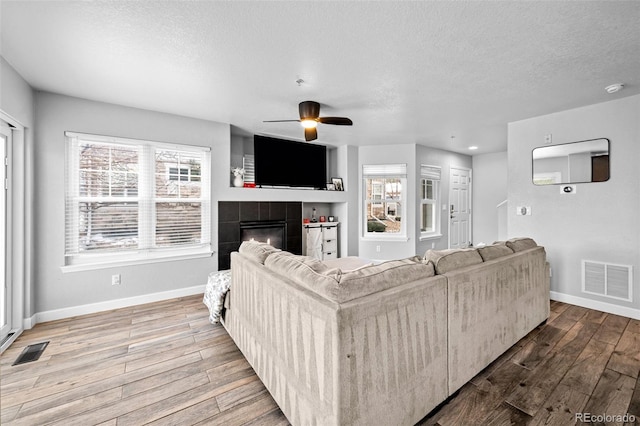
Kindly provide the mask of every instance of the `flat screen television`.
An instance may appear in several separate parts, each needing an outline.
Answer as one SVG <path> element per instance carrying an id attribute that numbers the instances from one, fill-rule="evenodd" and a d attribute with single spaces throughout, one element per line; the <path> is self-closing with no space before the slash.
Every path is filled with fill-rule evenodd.
<path id="1" fill-rule="evenodd" d="M 263 136 L 254 135 L 255 177 L 256 186 L 290 187 L 326 189 L 327 175 L 327 158 L 326 146 L 304 142 L 299 142 Z"/>

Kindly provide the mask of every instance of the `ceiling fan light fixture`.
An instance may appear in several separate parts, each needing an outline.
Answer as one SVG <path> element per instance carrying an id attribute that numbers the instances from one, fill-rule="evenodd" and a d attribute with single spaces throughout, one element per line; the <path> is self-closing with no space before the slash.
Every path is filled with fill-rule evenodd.
<path id="1" fill-rule="evenodd" d="M 312 119 L 304 119 L 300 121 L 302 127 L 307 128 L 316 128 L 318 123 L 317 122 L 316 120 Z"/>

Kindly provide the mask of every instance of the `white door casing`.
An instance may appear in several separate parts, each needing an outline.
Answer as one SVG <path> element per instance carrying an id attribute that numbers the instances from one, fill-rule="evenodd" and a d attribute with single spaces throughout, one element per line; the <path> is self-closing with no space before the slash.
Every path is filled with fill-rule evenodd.
<path id="1" fill-rule="evenodd" d="M 0 185 L 1 189 L 0 198 L 0 233 L 2 243 L 0 247 L 0 276 L 2 279 L 2 284 L 0 290 L 0 341 L 3 341 L 11 330 L 12 300 L 11 286 L 8 285 L 7 274 L 7 255 L 9 247 L 7 241 L 7 191 L 5 182 L 7 178 L 7 149 L 11 141 L 11 131 L 8 125 L 0 120 L 0 168 L 2 171 L 0 174 Z"/>
<path id="2" fill-rule="evenodd" d="M 471 245 L 471 169 L 451 167 L 450 171 L 449 214 L 449 248 L 465 248 Z"/>

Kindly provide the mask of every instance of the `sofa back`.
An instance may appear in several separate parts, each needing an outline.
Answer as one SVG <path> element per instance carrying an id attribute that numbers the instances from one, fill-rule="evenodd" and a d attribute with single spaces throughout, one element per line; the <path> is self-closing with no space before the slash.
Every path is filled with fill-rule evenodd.
<path id="1" fill-rule="evenodd" d="M 369 266 L 350 272 L 331 270 L 307 258 L 276 252 L 270 253 L 261 264 L 261 251 L 251 250 L 231 253 L 231 303 L 224 326 L 292 424 L 351 425 L 386 424 L 413 425 L 447 397 L 446 310 L 446 277 L 434 275 L 433 266 L 416 259 L 407 259 Z M 364 282 L 368 279 L 378 291 L 364 290 Z M 327 288 L 318 289 L 318 279 L 328 279 Z M 383 284 L 383 276 L 390 280 Z M 303 277 L 312 277 L 305 283 Z"/>

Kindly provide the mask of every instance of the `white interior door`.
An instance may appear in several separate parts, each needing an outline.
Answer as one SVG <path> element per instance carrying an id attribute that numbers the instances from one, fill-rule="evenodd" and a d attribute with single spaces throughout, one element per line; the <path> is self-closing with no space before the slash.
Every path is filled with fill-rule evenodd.
<path id="1" fill-rule="evenodd" d="M 11 289 L 7 282 L 7 235 L 6 220 L 7 216 L 6 179 L 7 164 L 6 160 L 7 156 L 7 148 L 10 143 L 11 132 L 8 126 L 4 123 L 0 121 L 0 168 L 2 171 L 0 174 L 0 234 L 2 242 L 0 246 L 0 276 L 2 280 L 2 287 L 0 291 L 0 342 L 6 338 L 11 329 L 11 299 L 12 301 Z"/>
<path id="2" fill-rule="evenodd" d="M 457 168 L 451 167 L 450 172 L 449 214 L 449 248 L 465 248 L 471 246 L 471 169 Z"/>

